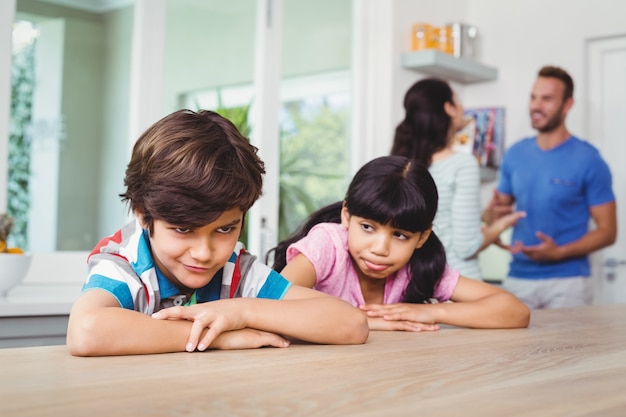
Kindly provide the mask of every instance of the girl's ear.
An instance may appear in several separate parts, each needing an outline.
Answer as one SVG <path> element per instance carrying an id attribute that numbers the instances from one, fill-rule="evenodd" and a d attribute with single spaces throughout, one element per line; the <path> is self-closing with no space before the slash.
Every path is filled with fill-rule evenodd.
<path id="1" fill-rule="evenodd" d="M 416 245 L 416 249 L 418 249 L 422 247 L 428 239 L 432 231 L 432 227 L 422 232 L 420 237 Z"/>
<path id="2" fill-rule="evenodd" d="M 349 225 L 350 214 L 348 211 L 347 206 L 346 208 L 345 203 L 344 201 L 341 212 L 341 225 L 347 229 Z"/>

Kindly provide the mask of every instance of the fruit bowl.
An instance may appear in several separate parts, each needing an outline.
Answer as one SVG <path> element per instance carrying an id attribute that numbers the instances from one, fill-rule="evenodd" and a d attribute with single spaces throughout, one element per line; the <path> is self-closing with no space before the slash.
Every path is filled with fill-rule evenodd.
<path id="1" fill-rule="evenodd" d="M 0 298 L 6 297 L 8 291 L 18 285 L 25 277 L 30 267 L 32 256 L 31 254 L 22 254 L 0 253 Z"/>

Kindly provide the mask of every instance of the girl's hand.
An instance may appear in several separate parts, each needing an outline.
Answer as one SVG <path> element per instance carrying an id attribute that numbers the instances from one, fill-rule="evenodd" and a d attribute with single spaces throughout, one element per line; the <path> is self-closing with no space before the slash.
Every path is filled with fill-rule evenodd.
<path id="1" fill-rule="evenodd" d="M 417 331 L 432 331 L 439 330 L 439 327 L 435 321 L 427 304 L 418 304 L 399 303 L 395 304 L 367 304 L 358 307 L 365 312 L 368 317 L 368 323 L 371 330 L 394 330 Z"/>
<path id="2" fill-rule="evenodd" d="M 436 324 L 429 324 L 402 320 L 398 321 L 392 320 L 392 321 L 376 317 L 368 317 L 369 330 L 401 331 L 410 331 L 414 332 L 429 331 L 435 331 L 439 330 L 439 326 Z"/>
<path id="3" fill-rule="evenodd" d="M 246 329 L 237 330 L 221 333 L 215 340 L 212 347 L 216 349 L 228 350 L 243 349 L 250 349 L 268 346 L 280 348 L 285 348 L 289 346 L 291 342 L 276 334 L 255 329 L 245 328 Z"/>
<path id="4" fill-rule="evenodd" d="M 220 300 L 188 306 L 180 306 L 163 309 L 153 314 L 152 317 L 156 319 L 182 319 L 194 322 L 192 326 L 186 348 L 187 352 L 192 352 L 197 349 L 201 351 L 206 350 L 217 337 L 217 336 L 226 331 L 243 329 L 247 327 L 243 315 L 243 308 L 237 305 L 236 300 L 229 299 L 227 300 Z"/>

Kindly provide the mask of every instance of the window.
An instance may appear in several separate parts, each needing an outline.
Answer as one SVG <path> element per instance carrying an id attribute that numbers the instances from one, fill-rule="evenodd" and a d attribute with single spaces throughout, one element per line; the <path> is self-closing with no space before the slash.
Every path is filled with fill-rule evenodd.
<path id="1" fill-rule="evenodd" d="M 347 187 L 349 156 L 349 141 L 350 77 L 347 70 L 286 79 L 281 84 L 280 130 L 279 223 L 278 240 L 284 239 L 292 233 L 311 212 L 323 206 L 342 199 Z M 185 94 L 181 98 L 181 106 L 196 109 L 210 109 L 226 116 L 245 134 L 251 130 L 245 113 L 255 105 L 252 85 L 219 87 Z"/>

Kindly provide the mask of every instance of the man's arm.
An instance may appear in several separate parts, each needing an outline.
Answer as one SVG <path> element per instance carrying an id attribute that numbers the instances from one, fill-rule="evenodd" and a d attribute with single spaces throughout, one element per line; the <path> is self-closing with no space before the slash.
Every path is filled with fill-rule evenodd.
<path id="1" fill-rule="evenodd" d="M 542 242 L 537 245 L 524 247 L 520 250 L 530 258 L 537 261 L 559 261 L 574 257 L 585 256 L 604 247 L 611 245 L 616 241 L 617 231 L 616 203 L 614 201 L 590 208 L 590 213 L 596 227 L 577 240 L 561 246 L 557 245 L 550 236 L 538 231 L 537 236 Z"/>

